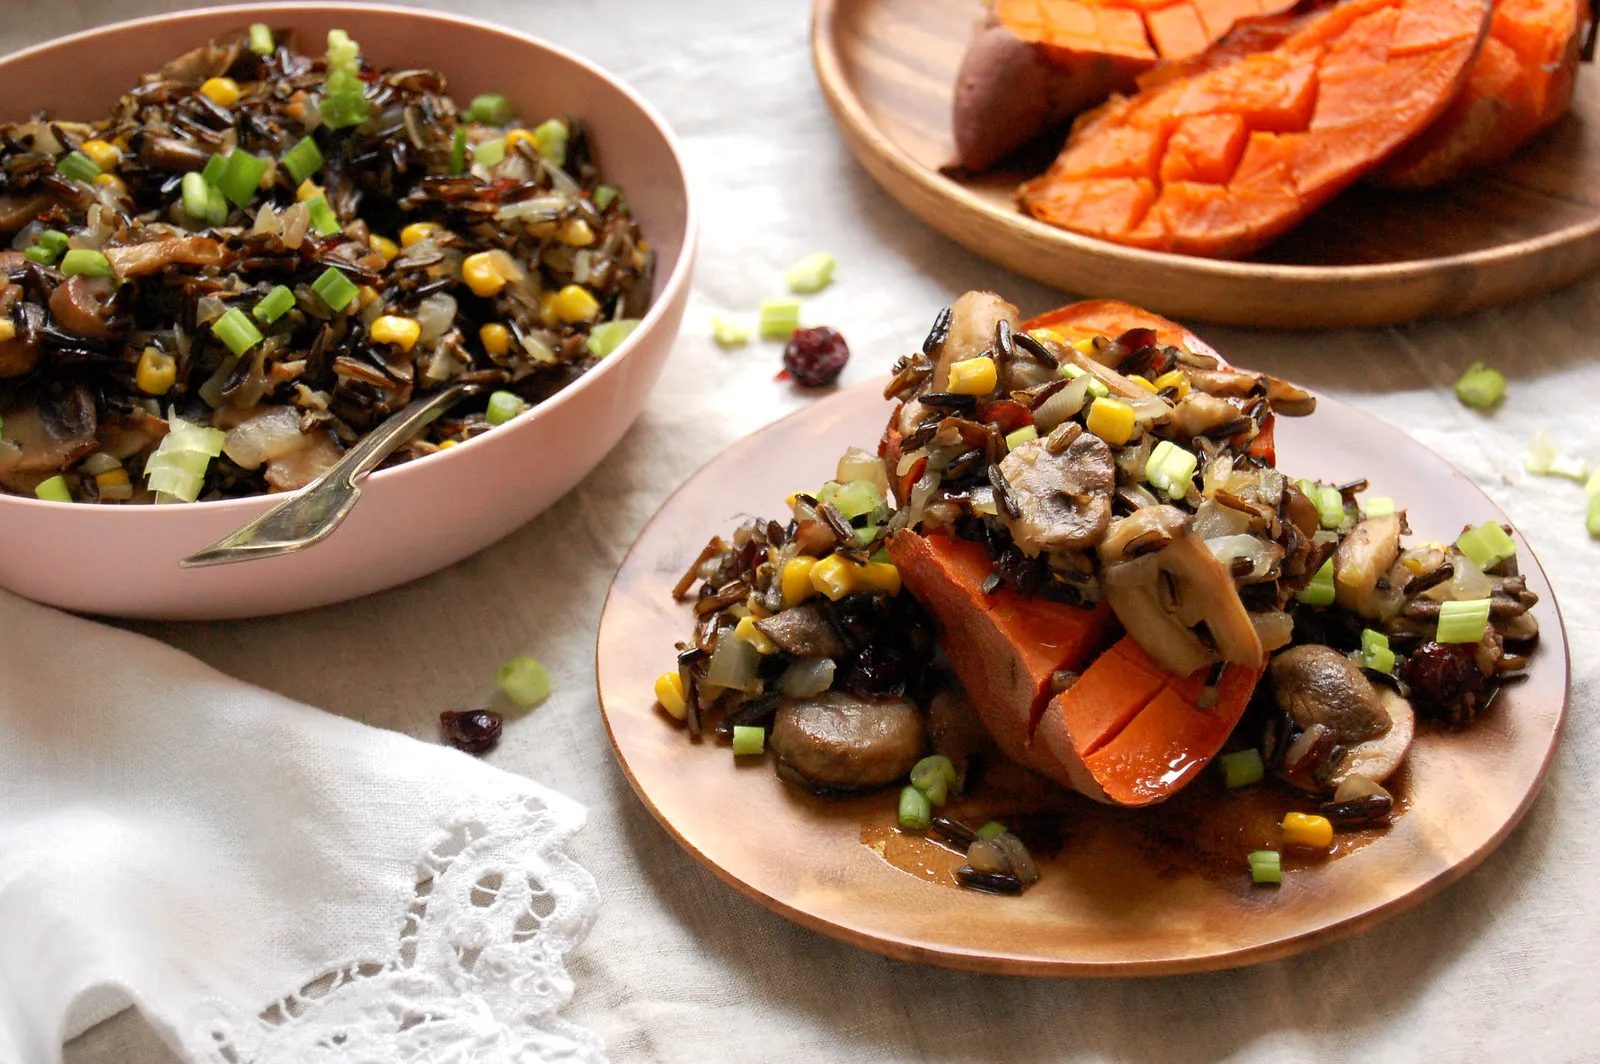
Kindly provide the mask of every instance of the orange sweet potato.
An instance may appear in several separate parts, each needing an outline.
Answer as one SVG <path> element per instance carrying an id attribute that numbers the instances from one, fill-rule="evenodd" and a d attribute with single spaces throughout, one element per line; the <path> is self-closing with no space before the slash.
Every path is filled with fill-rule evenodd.
<path id="1" fill-rule="evenodd" d="M 1246 256 L 1288 231 L 1321 205 L 1376 166 L 1438 118 L 1465 82 L 1488 29 L 1492 0 L 1347 0 L 1298 17 L 1287 32 L 1256 34 L 1261 50 L 1228 46 L 1157 76 L 1134 96 L 1119 96 L 1078 119 L 1063 151 L 1046 173 L 1020 186 L 1017 202 L 1035 218 L 1072 231 L 1142 248 L 1222 258 Z"/>
<path id="2" fill-rule="evenodd" d="M 1054 777 L 1056 773 L 1037 763 L 1029 751 L 1029 738 L 1050 694 L 1050 675 L 1058 669 L 1079 670 L 1103 641 L 1113 621 L 1104 604 L 1088 609 L 1021 595 L 1003 587 L 986 596 L 981 587 L 993 567 L 984 546 L 935 533 L 925 536 L 903 530 L 890 538 L 887 547 L 905 586 L 941 625 L 943 648 L 981 719 L 1001 750 L 1014 760 Z"/>
<path id="3" fill-rule="evenodd" d="M 1582 35 L 1588 6 L 1583 0 L 1496 0 L 1489 33 L 1464 88 L 1441 116 L 1372 175 L 1373 182 L 1393 187 L 1428 187 L 1450 180 L 1472 169 L 1502 161 L 1565 113 L 1574 89 Z"/>

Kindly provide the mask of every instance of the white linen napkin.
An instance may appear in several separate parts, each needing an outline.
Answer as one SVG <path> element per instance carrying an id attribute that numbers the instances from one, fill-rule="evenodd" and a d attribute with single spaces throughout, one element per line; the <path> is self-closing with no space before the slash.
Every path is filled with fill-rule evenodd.
<path id="1" fill-rule="evenodd" d="M 586 815 L 580 805 L 529 780 L 503 773 L 459 752 L 342 719 L 238 682 L 161 643 L 35 605 L 0 591 L 0 1064 L 58 1061 L 63 1040 L 131 1003 L 189 1060 L 235 1064 L 602 1061 L 600 1039 L 559 1017 L 573 991 L 564 956 L 587 933 L 599 903 L 594 880 L 563 851 Z"/>

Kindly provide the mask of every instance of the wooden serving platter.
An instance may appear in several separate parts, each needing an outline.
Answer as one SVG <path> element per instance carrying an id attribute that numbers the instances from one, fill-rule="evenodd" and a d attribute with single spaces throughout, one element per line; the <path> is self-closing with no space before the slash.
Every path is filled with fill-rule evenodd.
<path id="1" fill-rule="evenodd" d="M 1398 192 L 1357 185 L 1278 242 L 1245 261 L 1228 262 L 1133 249 L 1056 229 L 1022 215 L 1011 202 L 1015 185 L 1048 165 L 1053 149 L 1015 169 L 968 181 L 949 178 L 939 170 L 954 154 L 949 126 L 952 88 L 961 56 L 982 13 L 981 0 L 814 0 L 813 58 L 822 91 L 845 142 L 875 181 L 921 220 L 969 250 L 1035 280 L 1084 296 L 1119 298 L 1181 320 L 1259 327 L 1316 328 L 1379 325 L 1460 314 L 1550 291 L 1600 269 L 1600 71 L 1581 69 L 1572 108 L 1562 120 L 1501 167 L 1430 192 Z"/>
<path id="2" fill-rule="evenodd" d="M 1484 717 L 1462 731 L 1423 730 L 1396 790 L 1407 810 L 1377 837 L 1340 838 L 1347 855 L 1311 866 L 1291 868 L 1280 888 L 1252 888 L 1243 857 L 1193 852 L 1202 833 L 1223 840 L 1272 814 L 1247 804 L 1229 812 L 1210 803 L 1229 800 L 1209 771 L 1165 807 L 1121 812 L 1065 795 L 1058 815 L 1066 841 L 1055 856 L 1041 860 L 1042 879 L 1018 898 L 987 895 L 950 886 L 954 862 L 894 829 L 894 790 L 843 800 L 819 799 L 779 780 L 768 757 L 734 759 L 726 741 L 695 742 L 654 703 L 653 681 L 675 663 L 674 643 L 692 631 L 691 611 L 670 598 L 671 588 L 713 534 L 727 535 L 744 517 L 781 515 L 787 493 L 829 480 L 845 447 L 875 442 L 890 410 L 876 381 L 843 391 L 747 437 L 708 464 L 665 503 L 634 544 L 610 589 L 597 640 L 597 680 L 601 705 L 619 763 L 640 798 L 674 839 L 725 882 L 779 914 L 837 939 L 899 959 L 984 972 L 1082 976 L 1155 975 L 1231 967 L 1285 957 L 1360 931 L 1427 899 L 1472 869 L 1512 830 L 1532 803 L 1552 757 L 1567 703 L 1569 669 L 1564 629 L 1549 585 L 1526 543 L 1518 539 L 1520 567 L 1535 594 L 1542 639 L 1525 681 L 1506 688 Z M 1416 539 L 1451 539 L 1465 524 L 1505 518 L 1469 480 L 1401 431 L 1326 398 L 1312 417 L 1278 422 L 1279 464 L 1292 475 L 1342 482 L 1370 476 L 1373 490 L 1408 508 Z"/>

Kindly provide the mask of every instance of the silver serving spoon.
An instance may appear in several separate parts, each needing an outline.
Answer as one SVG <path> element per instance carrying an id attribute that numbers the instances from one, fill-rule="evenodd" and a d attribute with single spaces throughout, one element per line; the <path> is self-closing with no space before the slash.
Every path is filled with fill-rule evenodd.
<path id="1" fill-rule="evenodd" d="M 481 390 L 481 385 L 464 382 L 412 403 L 386 419 L 321 475 L 222 539 L 180 561 L 180 568 L 206 567 L 294 553 L 313 546 L 329 536 L 345 519 L 362 493 L 357 483 L 424 426 L 458 401 Z"/>

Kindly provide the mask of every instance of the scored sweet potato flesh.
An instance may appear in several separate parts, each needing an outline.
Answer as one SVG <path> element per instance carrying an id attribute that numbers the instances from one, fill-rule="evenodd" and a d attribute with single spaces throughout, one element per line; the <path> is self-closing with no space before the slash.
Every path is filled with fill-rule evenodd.
<path id="1" fill-rule="evenodd" d="M 1491 0 L 1349 0 L 1296 18 L 1290 32 L 1255 34 L 1264 50 L 1220 48 L 1226 59 L 1203 56 L 1152 78 L 1134 96 L 1118 97 L 1079 118 L 1061 154 L 1046 173 L 1019 188 L 1018 203 L 1036 218 L 1068 230 L 1136 247 L 1223 258 L 1245 256 L 1283 234 L 1436 120 L 1464 83 L 1490 24 Z"/>
<path id="2" fill-rule="evenodd" d="M 1505 159 L 1566 112 L 1574 90 L 1587 4 L 1582 0 L 1496 0 L 1488 36 L 1472 68 L 1468 81 L 1444 113 L 1373 175 L 1374 182 L 1393 187 L 1428 187 L 1456 178 L 1467 171 Z"/>
<path id="3" fill-rule="evenodd" d="M 1060 61 L 1070 61 L 1070 57 L 1093 54 L 1117 57 L 1135 65 L 1149 65 L 1159 59 L 1177 59 L 1197 54 L 1225 35 L 1239 19 L 1283 11 L 1295 0 L 993 0 L 993 17 L 1016 37 L 1035 44 Z"/>

